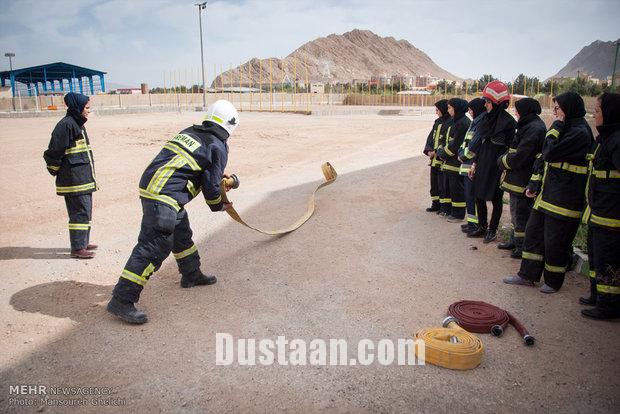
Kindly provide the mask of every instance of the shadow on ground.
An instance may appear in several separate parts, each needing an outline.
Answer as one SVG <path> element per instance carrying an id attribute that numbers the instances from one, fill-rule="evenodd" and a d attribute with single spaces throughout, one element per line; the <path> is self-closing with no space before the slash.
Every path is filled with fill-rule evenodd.
<path id="1" fill-rule="evenodd" d="M 55 282 L 28 287 L 11 297 L 11 304 L 17 311 L 41 313 L 59 318 L 69 317 L 78 323 L 64 335 L 1 370 L 1 388 L 7 390 L 9 384 L 45 384 L 57 386 L 93 386 L 114 387 L 116 397 L 127 400 L 124 411 L 223 412 L 256 411 L 459 411 L 470 405 L 480 412 L 504 411 L 508 400 L 515 411 L 560 410 L 613 412 L 618 403 L 617 351 L 618 333 L 608 333 L 609 326 L 585 321 L 579 317 L 575 297 L 585 291 L 585 280 L 573 279 L 558 295 L 545 296 L 532 289 L 509 287 L 497 282 L 500 277 L 516 269 L 517 262 L 501 256 L 495 247 L 464 239 L 458 227 L 424 211 L 428 201 L 428 192 L 414 193 L 409 188 L 424 188 L 428 179 L 425 159 L 413 158 L 340 176 L 336 182 L 320 191 L 315 215 L 299 230 L 284 237 L 272 238 L 255 233 L 233 222 L 206 240 L 196 240 L 203 259 L 203 271 L 219 275 L 217 285 L 180 290 L 175 262 L 169 258 L 147 285 L 139 306 L 149 314 L 149 323 L 141 326 L 127 326 L 106 313 L 104 307 L 112 287 L 72 282 Z M 275 338 L 282 334 L 288 339 L 340 338 L 349 340 L 349 357 L 355 357 L 359 339 L 408 338 L 418 329 L 439 324 L 449 304 L 460 299 L 484 300 L 513 311 L 538 339 L 536 347 L 524 348 L 514 329 L 508 329 L 501 339 L 483 335 L 486 351 L 482 365 L 474 371 L 458 372 L 431 366 L 304 366 L 219 366 L 215 364 L 215 333 L 226 332 L 237 338 Z M 277 192 L 243 214 L 247 221 L 265 229 L 293 222 L 305 209 L 307 197 L 317 183 L 309 183 Z M 79 411 L 95 411 L 97 407 L 80 407 Z M 58 406 L 47 411 L 67 412 Z M 0 403 L 7 407 L 7 394 Z"/>

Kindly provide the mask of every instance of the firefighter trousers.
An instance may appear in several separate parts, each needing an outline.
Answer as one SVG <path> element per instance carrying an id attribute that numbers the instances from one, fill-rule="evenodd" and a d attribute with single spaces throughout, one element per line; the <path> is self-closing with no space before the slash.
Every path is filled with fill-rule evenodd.
<path id="1" fill-rule="evenodd" d="M 544 283 L 554 289 L 559 290 L 562 286 L 567 268 L 571 260 L 572 243 L 579 226 L 579 221 L 561 220 L 536 210 L 532 210 L 526 226 L 521 265 L 518 275 L 523 278 L 537 283 L 544 273 Z"/>
<path id="2" fill-rule="evenodd" d="M 525 196 L 517 195 L 510 193 L 510 205 L 511 219 L 513 227 L 512 238 L 517 249 L 522 249 L 525 236 L 525 230 L 532 208 L 534 199 Z"/>
<path id="3" fill-rule="evenodd" d="M 439 186 L 439 180 L 440 170 L 438 167 L 434 167 L 430 166 L 430 194 L 432 202 L 432 208 L 439 208 L 439 201 L 440 197 Z"/>
<path id="4" fill-rule="evenodd" d="M 77 250 L 84 249 L 88 246 L 91 226 L 92 214 L 92 193 L 80 195 L 68 195 L 64 196 L 66 206 L 69 218 L 68 224 L 70 240 L 71 250 Z"/>
<path id="5" fill-rule="evenodd" d="M 178 212 L 167 205 L 154 201 L 142 199 L 143 216 L 138 241 L 131 254 L 113 291 L 113 295 L 122 301 L 136 303 L 139 299 L 140 293 L 154 272 L 159 269 L 162 263 L 172 251 L 177 263 L 181 275 L 188 275 L 200 269 L 200 259 L 197 249 L 192 240 L 192 232 L 186 210 L 182 209 Z"/>
<path id="6" fill-rule="evenodd" d="M 496 188 L 492 201 L 492 211 L 490 221 L 488 223 L 488 212 L 486 200 L 480 199 L 476 199 L 477 216 L 479 225 L 482 229 L 487 229 L 494 231 L 496 231 L 499 225 L 503 209 L 503 190 Z"/>
<path id="7" fill-rule="evenodd" d="M 476 205 L 475 197 L 474 192 L 473 181 L 467 176 L 463 176 L 463 180 L 464 192 L 466 203 L 466 215 L 468 223 L 472 228 L 478 226 L 478 221 Z"/>
<path id="8" fill-rule="evenodd" d="M 589 226 L 588 231 L 588 252 L 590 272 L 591 296 L 596 299 L 596 306 L 605 312 L 616 313 L 620 313 L 620 231 L 615 231 L 595 226 Z"/>
<path id="9" fill-rule="evenodd" d="M 447 172 L 440 170 L 438 172 L 438 185 L 440 206 L 440 210 L 442 213 L 451 214 L 451 200 L 449 191 L 449 187 L 446 181 L 447 179 Z"/>
<path id="10" fill-rule="evenodd" d="M 450 215 L 456 218 L 463 219 L 465 216 L 465 210 L 466 206 L 464 190 L 463 177 L 458 172 L 448 171 L 444 171 L 444 184 L 448 189 L 447 191 L 450 196 L 450 205 L 447 211 Z"/>

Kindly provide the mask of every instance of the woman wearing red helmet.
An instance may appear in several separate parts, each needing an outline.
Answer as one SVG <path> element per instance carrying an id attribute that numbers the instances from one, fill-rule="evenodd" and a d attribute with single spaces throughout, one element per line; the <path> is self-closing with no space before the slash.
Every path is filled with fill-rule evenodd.
<path id="1" fill-rule="evenodd" d="M 475 197 L 478 214 L 479 227 L 468 234 L 468 237 L 484 237 L 484 243 L 488 243 L 496 239 L 498 227 L 503 207 L 502 203 L 503 191 L 499 188 L 501 175 L 501 171 L 497 165 L 497 158 L 505 153 L 515 134 L 516 121 L 506 110 L 510 100 L 510 96 L 507 86 L 501 81 L 492 81 L 484 88 L 482 97 L 485 101 L 485 106 L 487 114 L 480 128 L 481 145 L 477 160 L 470 172 L 470 176 L 473 176 Z M 487 201 L 491 201 L 493 206 L 490 222 L 487 225 Z"/>

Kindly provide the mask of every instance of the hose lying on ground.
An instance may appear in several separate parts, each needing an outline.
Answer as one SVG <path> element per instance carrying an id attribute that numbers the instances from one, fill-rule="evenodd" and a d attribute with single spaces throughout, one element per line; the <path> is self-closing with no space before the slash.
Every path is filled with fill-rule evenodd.
<path id="1" fill-rule="evenodd" d="M 449 305 L 448 314 L 456 319 L 461 327 L 469 332 L 480 333 L 490 333 L 496 336 L 501 336 L 508 323 L 512 324 L 524 340 L 525 345 L 529 346 L 534 345 L 535 339 L 527 330 L 520 321 L 507 311 L 490 304 L 479 301 L 472 301 L 462 300 Z"/>
<path id="2" fill-rule="evenodd" d="M 443 327 L 426 328 L 417 331 L 415 335 L 416 340 L 420 339 L 424 341 L 424 357 L 419 351 L 419 346 L 414 347 L 417 358 L 424 358 L 425 362 L 451 369 L 460 370 L 466 370 L 475 368 L 481 363 L 484 347 L 482 341 L 476 336 L 464 330 L 455 321 L 451 321 Z"/>
<path id="3" fill-rule="evenodd" d="M 321 188 L 330 184 L 336 180 L 337 174 L 335 170 L 328 161 L 321 166 L 323 174 L 325 178 L 325 182 L 321 183 L 313 192 L 308 202 L 308 207 L 304 215 L 294 223 L 287 227 L 282 229 L 270 231 L 268 230 L 262 230 L 249 225 L 243 220 L 235 209 L 231 207 L 226 210 L 229 215 L 236 221 L 245 226 L 258 232 L 269 235 L 280 235 L 292 232 L 300 227 L 313 215 L 315 208 L 315 196 L 317 191 Z M 236 186 L 238 186 L 238 180 L 235 176 L 233 181 L 232 179 L 223 179 L 221 187 L 221 195 L 223 203 L 230 203 L 225 189 L 228 184 L 231 188 L 234 180 L 235 182 Z"/>

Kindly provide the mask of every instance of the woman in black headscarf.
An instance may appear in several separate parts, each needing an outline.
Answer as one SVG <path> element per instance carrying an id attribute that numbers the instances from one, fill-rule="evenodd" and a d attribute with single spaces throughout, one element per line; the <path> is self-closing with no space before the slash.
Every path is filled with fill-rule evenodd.
<path id="1" fill-rule="evenodd" d="M 588 247 L 591 287 L 590 298 L 580 298 L 580 303 L 596 307 L 582 310 L 582 315 L 596 319 L 614 319 L 620 317 L 620 94 L 605 93 L 598 98 L 595 111 L 595 122 L 599 134 L 596 139 L 594 155 L 590 165 L 587 199 L 588 205 L 583 219 L 588 225 Z"/>
<path id="2" fill-rule="evenodd" d="M 510 96 L 506 85 L 499 81 L 492 81 L 485 87 L 482 97 L 485 101 L 487 113 L 480 127 L 481 145 L 477 160 L 472 170 L 477 210 L 478 214 L 479 228 L 472 232 L 468 233 L 468 237 L 484 237 L 484 243 L 488 243 L 496 239 L 497 231 L 503 208 L 502 198 L 504 192 L 499 188 L 501 171 L 497 166 L 497 158 L 506 151 L 514 136 L 516 121 L 506 110 L 510 101 Z M 493 206 L 491 218 L 487 228 L 487 201 L 491 201 Z"/>
<path id="3" fill-rule="evenodd" d="M 48 172 L 56 177 L 56 194 L 64 196 L 69 217 L 69 228 L 71 247 L 71 257 L 86 259 L 94 257 L 94 251 L 98 246 L 89 243 L 92 213 L 92 192 L 96 191 L 97 187 L 95 180 L 94 161 L 87 134 L 84 125 L 88 118 L 90 111 L 89 98 L 84 95 L 71 92 L 64 96 L 64 101 L 67 106 L 66 116 L 58 122 L 52 133 L 48 149 L 43 153 Z"/>
<path id="4" fill-rule="evenodd" d="M 432 204 L 426 211 L 439 213 L 440 209 L 440 196 L 443 192 L 443 182 L 441 170 L 442 161 L 437 158 L 436 153 L 439 147 L 442 136 L 442 130 L 445 137 L 446 125 L 451 116 L 448 113 L 448 102 L 445 98 L 435 103 L 437 117 L 431 130 L 427 138 L 423 153 L 429 157 L 430 173 L 430 192 Z"/>
<path id="5" fill-rule="evenodd" d="M 499 187 L 510 194 L 510 208 L 513 230 L 509 241 L 499 244 L 498 248 L 507 250 L 512 249 L 511 258 L 521 258 L 521 254 L 527 221 L 530 215 L 533 199 L 525 195 L 525 190 L 531 176 L 534 163 L 541 151 L 546 131 L 546 125 L 539 116 L 541 112 L 541 106 L 537 100 L 530 98 L 523 98 L 514 103 L 518 119 L 517 126 L 517 131 L 508 151 L 498 159 L 498 167 L 505 171 Z"/>
<path id="6" fill-rule="evenodd" d="M 526 227 L 521 266 L 518 274 L 504 279 L 504 283 L 532 286 L 539 281 L 544 271 L 544 284 L 539 290 L 544 293 L 556 293 L 561 287 L 571 258 L 572 242 L 576 234 L 585 203 L 585 192 L 588 170 L 587 156 L 592 146 L 593 138 L 591 130 L 584 118 L 586 113 L 583 98 L 574 92 L 567 92 L 554 98 L 554 110 L 557 119 L 551 126 L 546 135 L 541 156 L 535 163 L 533 174 L 526 189 L 526 197 L 536 197 L 532 211 Z"/>

